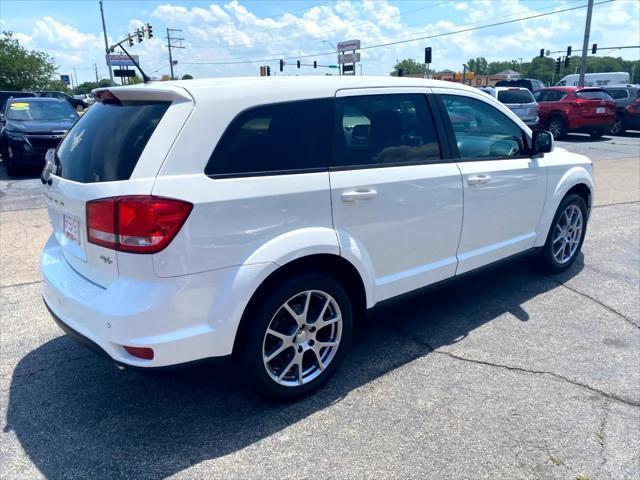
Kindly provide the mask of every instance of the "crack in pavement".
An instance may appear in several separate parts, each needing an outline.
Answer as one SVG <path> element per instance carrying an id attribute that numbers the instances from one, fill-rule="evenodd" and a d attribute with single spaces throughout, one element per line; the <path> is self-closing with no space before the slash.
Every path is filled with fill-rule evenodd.
<path id="1" fill-rule="evenodd" d="M 600 476 L 607 462 L 607 459 L 605 455 L 606 429 L 609 416 L 611 408 L 611 403 L 609 399 L 605 399 L 603 407 L 603 417 L 600 424 L 599 429 L 596 433 L 597 440 L 601 447 L 600 451 L 601 461 L 599 465 L 598 472 L 597 476 Z"/>
<path id="2" fill-rule="evenodd" d="M 13 284 L 3 285 L 0 286 L 0 290 L 6 288 L 17 287 L 42 283 L 42 280 L 38 280 L 34 281 L 31 281 Z"/>
<path id="3" fill-rule="evenodd" d="M 598 208 L 615 206 L 622 205 L 629 205 L 636 204 L 640 203 L 640 199 L 636 201 L 629 201 L 606 204 L 603 204 L 595 205 L 591 208 L 595 209 Z"/>
<path id="4" fill-rule="evenodd" d="M 640 330 L 640 325 L 625 315 L 606 304 L 597 299 L 566 284 L 558 280 L 553 279 L 554 282 L 563 287 L 579 295 L 592 301 L 618 316 L 634 327 Z"/>
<path id="5" fill-rule="evenodd" d="M 589 385 L 554 372 L 500 364 L 482 360 L 468 358 L 450 352 L 437 350 L 421 337 L 410 332 L 398 325 L 390 322 L 389 325 L 401 332 L 413 341 L 427 347 L 429 353 L 446 356 L 456 360 L 518 372 L 540 375 L 547 375 L 575 386 L 583 388 L 609 399 L 634 407 L 640 407 L 640 401 L 626 398 L 622 396 L 604 391 Z"/>

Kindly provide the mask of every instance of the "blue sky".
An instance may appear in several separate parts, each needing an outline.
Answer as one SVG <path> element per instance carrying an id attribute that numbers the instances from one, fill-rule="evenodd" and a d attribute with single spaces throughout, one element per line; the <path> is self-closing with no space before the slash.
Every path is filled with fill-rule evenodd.
<path id="1" fill-rule="evenodd" d="M 110 41 L 118 41 L 146 21 L 153 25 L 156 38 L 133 46 L 131 52 L 139 55 L 144 69 L 156 77 L 169 72 L 167 52 L 163 39 L 166 27 L 181 29 L 185 48 L 175 52 L 174 58 L 178 60 L 177 74 L 189 73 L 197 77 L 257 74 L 260 64 L 270 65 L 277 72 L 277 61 L 249 63 L 248 61 L 312 55 L 320 63 L 335 63 L 329 43 L 354 38 L 361 39 L 363 47 L 445 33 L 585 5 L 587 0 L 455 0 L 297 1 L 198 1 L 104 0 L 105 17 Z M 463 62 L 472 57 L 483 56 L 489 60 L 530 59 L 542 49 L 561 50 L 572 44 L 575 55 L 581 46 L 586 8 L 484 29 L 362 51 L 364 74 L 388 74 L 397 59 L 408 58 L 422 59 L 425 45 L 433 48 L 434 68 L 460 70 Z M 98 0 L 0 0 L 0 25 L 2 30 L 11 30 L 27 48 L 43 50 L 49 53 L 60 67 L 58 73 L 72 73 L 75 66 L 79 82 L 95 79 L 93 64 L 97 64 L 100 77 L 107 76 Z M 636 0 L 616 0 L 594 8 L 591 41 L 603 46 L 638 45 L 640 41 L 640 3 Z M 324 74 L 326 70 L 300 69 L 287 65 L 285 74 Z M 630 59 L 638 59 L 640 49 L 612 51 L 607 53 Z"/>

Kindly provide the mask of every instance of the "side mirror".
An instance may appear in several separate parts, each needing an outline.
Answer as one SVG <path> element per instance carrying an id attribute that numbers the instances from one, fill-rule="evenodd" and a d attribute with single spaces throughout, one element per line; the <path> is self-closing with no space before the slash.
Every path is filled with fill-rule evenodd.
<path id="1" fill-rule="evenodd" d="M 532 149 L 534 154 L 541 154 L 548 153 L 552 151 L 554 147 L 554 142 L 553 135 L 549 131 L 543 130 L 534 130 L 532 140 L 533 147 Z"/>

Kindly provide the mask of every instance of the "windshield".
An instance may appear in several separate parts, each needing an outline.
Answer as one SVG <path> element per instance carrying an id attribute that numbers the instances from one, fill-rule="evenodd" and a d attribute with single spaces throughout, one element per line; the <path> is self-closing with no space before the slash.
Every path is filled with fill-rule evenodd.
<path id="1" fill-rule="evenodd" d="M 508 90 L 503 90 L 498 92 L 498 100 L 503 103 L 508 104 L 519 104 L 532 103 L 536 101 L 530 91 L 525 89 L 521 90 L 517 89 L 512 89 Z"/>
<path id="2" fill-rule="evenodd" d="M 78 117 L 75 111 L 68 102 L 61 101 L 59 102 L 48 102 L 29 100 L 25 99 L 23 100 L 15 100 L 10 103 L 7 110 L 7 119 L 17 121 L 49 121 L 74 120 Z"/>
<path id="3" fill-rule="evenodd" d="M 583 90 L 575 93 L 576 97 L 583 99 L 598 100 L 613 100 L 605 91 L 599 90 Z"/>
<path id="4" fill-rule="evenodd" d="M 87 183 L 124 180 L 129 179 L 147 143 L 171 102 L 145 101 L 131 101 L 120 104 L 109 104 L 97 103 L 89 109 L 75 125 L 61 143 L 57 152 L 61 168 L 57 174 L 61 177 L 78 182 Z"/>

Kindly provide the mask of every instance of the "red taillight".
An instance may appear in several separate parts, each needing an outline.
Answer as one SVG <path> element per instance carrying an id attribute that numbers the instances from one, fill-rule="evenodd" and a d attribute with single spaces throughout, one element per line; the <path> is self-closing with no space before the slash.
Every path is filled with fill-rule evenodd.
<path id="1" fill-rule="evenodd" d="M 636 99 L 633 103 L 630 104 L 624 109 L 629 113 L 635 114 L 640 113 L 640 99 Z"/>
<path id="2" fill-rule="evenodd" d="M 89 242 L 120 251 L 134 253 L 156 253 L 164 249 L 171 241 L 180 229 L 191 212 L 192 204 L 180 200 L 150 196 L 124 196 L 95 200 L 87 203 L 87 237 Z"/>
<path id="3" fill-rule="evenodd" d="M 110 90 L 105 89 L 103 90 L 98 90 L 92 93 L 97 101 L 106 104 L 112 104 L 121 105 L 120 101 Z"/>
<path id="4" fill-rule="evenodd" d="M 122 346 L 130 355 L 143 359 L 148 360 L 152 360 L 154 357 L 154 353 L 153 349 L 146 347 L 140 347 Z"/>

